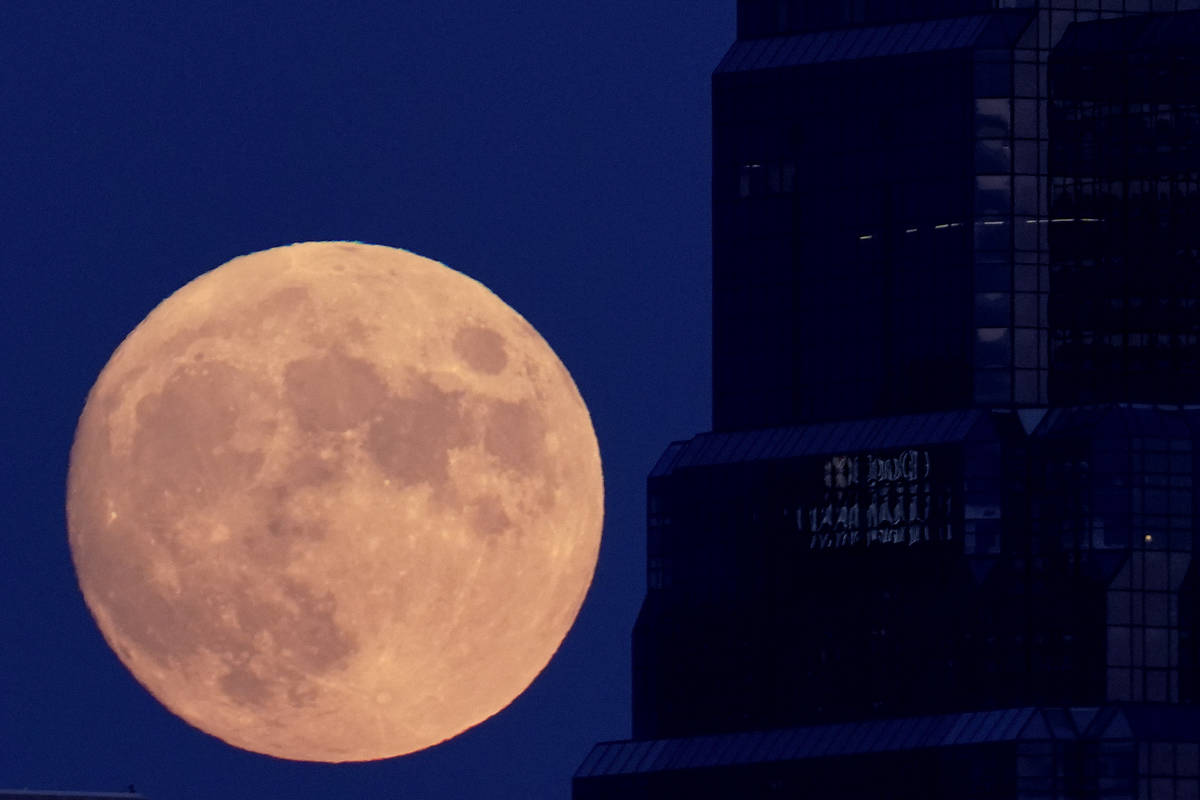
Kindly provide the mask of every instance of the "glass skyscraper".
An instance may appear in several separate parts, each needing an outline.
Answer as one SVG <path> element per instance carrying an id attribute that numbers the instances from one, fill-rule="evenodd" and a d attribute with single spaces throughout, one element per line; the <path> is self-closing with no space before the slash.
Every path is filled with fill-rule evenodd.
<path id="1" fill-rule="evenodd" d="M 634 739 L 596 745 L 574 777 L 576 800 L 613 797 L 997 798 L 1200 798 L 1200 578 L 1191 557 L 1200 523 L 1194 477 L 1200 462 L 1200 0 L 738 0 L 738 38 L 713 73 L 713 430 L 669 445 L 648 478 L 647 592 L 634 632 Z"/>

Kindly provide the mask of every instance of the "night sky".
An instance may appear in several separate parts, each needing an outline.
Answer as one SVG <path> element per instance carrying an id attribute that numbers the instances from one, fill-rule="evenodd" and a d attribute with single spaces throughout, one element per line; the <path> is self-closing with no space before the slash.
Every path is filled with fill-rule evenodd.
<path id="1" fill-rule="evenodd" d="M 710 73 L 734 37 L 734 0 L 567 2 L 554 0 L 339 3 L 336 11 L 292 3 L 84 3 L 47 1 L 7 5 L 0 29 L 0 276 L 2 471 L 5 528 L 0 557 L 0 788 L 124 790 L 130 783 L 153 800 L 268 798 L 567 798 L 571 775 L 594 742 L 630 736 L 630 634 L 644 587 L 644 476 L 666 444 L 708 428 L 710 416 Z M 332 766 L 284 761 L 237 750 L 177 719 L 140 687 L 104 643 L 79 593 L 67 545 L 63 496 L 69 447 L 88 389 L 120 341 L 156 304 L 193 277 L 239 255 L 294 241 L 353 239 L 407 249 L 447 264 L 483 282 L 536 326 L 570 370 L 594 418 L 606 477 L 606 525 L 597 575 L 577 623 L 549 667 L 510 708 L 447 744 L 390 761 Z"/>

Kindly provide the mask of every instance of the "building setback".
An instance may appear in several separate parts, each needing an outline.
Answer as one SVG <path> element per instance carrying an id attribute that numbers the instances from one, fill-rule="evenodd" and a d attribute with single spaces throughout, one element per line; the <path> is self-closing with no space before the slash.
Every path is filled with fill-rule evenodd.
<path id="1" fill-rule="evenodd" d="M 713 430 L 668 446 L 648 478 L 647 593 L 633 633 L 633 740 L 598 744 L 575 774 L 574 797 L 1037 798 L 1200 798 L 1200 579 L 1192 558 L 1198 527 L 1195 480 L 1200 433 L 1200 0 L 738 0 L 738 37 L 713 74 Z"/>

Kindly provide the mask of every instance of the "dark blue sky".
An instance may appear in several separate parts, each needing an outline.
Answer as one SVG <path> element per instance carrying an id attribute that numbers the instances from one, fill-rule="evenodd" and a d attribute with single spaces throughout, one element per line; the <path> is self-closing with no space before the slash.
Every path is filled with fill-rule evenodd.
<path id="1" fill-rule="evenodd" d="M 644 477 L 666 443 L 707 428 L 710 414 L 709 74 L 734 37 L 734 0 L 610 0 L 604 3 L 490 0 L 337 4 L 337 11 L 292 3 L 83 3 L 46 1 L 7 6 L 0 30 L 0 321 L 3 326 L 0 461 L 6 524 L 0 558 L 0 787 L 122 791 L 130 782 L 154 800 L 269 798 L 567 798 L 571 774 L 594 741 L 629 736 L 629 635 L 644 586 Z M 576 626 L 547 670 L 509 709 L 453 741 L 409 757 L 360 765 L 325 766 L 282 761 L 239 751 L 186 725 L 143 691 L 103 643 L 78 590 L 67 546 L 63 502 L 68 449 L 87 391 L 115 347 L 152 307 L 189 279 L 240 254 L 300 240 L 347 239 L 397 246 L 437 259 L 483 282 L 536 326 L 569 368 L 592 413 L 606 470 L 607 516 L 598 573 Z"/>

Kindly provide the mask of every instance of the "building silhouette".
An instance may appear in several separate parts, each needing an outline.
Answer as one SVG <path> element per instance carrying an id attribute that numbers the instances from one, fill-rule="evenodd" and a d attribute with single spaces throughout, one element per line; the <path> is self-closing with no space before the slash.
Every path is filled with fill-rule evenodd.
<path id="1" fill-rule="evenodd" d="M 1200 798 L 1200 577 L 1191 555 L 1200 529 L 1195 481 L 1200 438 L 1200 0 L 738 0 L 738 37 L 713 74 L 713 430 L 668 446 L 648 477 L 647 592 L 633 635 L 634 738 L 596 745 L 574 776 L 576 800 L 614 797 L 1005 798 Z"/>

